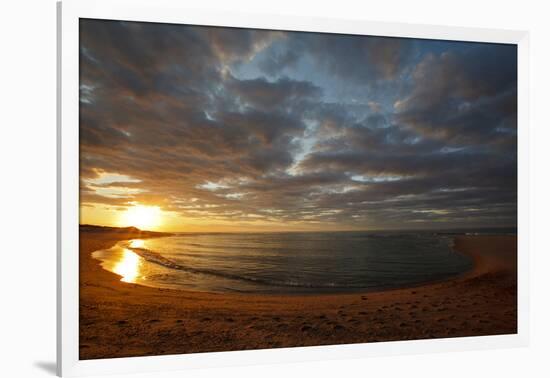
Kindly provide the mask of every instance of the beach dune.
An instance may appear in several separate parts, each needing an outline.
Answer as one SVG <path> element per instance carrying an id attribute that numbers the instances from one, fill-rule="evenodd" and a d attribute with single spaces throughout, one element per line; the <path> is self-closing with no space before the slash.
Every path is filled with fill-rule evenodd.
<path id="1" fill-rule="evenodd" d="M 416 287 L 356 294 L 320 295 L 291 295 L 219 294 L 152 288 L 119 281 L 121 277 L 102 268 L 99 261 L 91 257 L 93 251 L 109 248 L 121 240 L 162 236 L 158 233 L 144 232 L 134 228 L 119 229 L 104 227 L 80 226 L 80 359 L 91 359 L 257 349 L 451 337 L 509 334 L 517 333 L 517 236 L 455 236 L 455 250 L 473 257 L 473 269 L 460 276 L 449 280 Z"/>

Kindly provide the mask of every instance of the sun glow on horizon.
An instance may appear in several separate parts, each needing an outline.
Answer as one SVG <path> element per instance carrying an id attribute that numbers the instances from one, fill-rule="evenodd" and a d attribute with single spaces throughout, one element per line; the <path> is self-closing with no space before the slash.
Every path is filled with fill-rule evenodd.
<path id="1" fill-rule="evenodd" d="M 157 206 L 134 205 L 122 213 L 119 222 L 120 225 L 124 227 L 133 226 L 143 230 L 158 229 L 162 224 L 162 214 L 161 209 Z"/>

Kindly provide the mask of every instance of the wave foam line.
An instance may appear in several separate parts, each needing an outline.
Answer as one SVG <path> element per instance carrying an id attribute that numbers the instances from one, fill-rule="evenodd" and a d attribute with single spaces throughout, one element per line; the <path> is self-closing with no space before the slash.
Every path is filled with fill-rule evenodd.
<path id="1" fill-rule="evenodd" d="M 334 283 L 318 284 L 309 284 L 290 281 L 281 281 L 242 276 L 234 274 L 216 271 L 214 270 L 189 267 L 177 263 L 167 258 L 156 252 L 144 248 L 130 247 L 129 245 L 125 245 L 126 248 L 132 251 L 147 261 L 172 269 L 184 271 L 192 273 L 209 275 L 223 278 L 243 281 L 270 286 L 284 286 L 310 288 L 365 288 L 365 285 L 338 285 Z"/>

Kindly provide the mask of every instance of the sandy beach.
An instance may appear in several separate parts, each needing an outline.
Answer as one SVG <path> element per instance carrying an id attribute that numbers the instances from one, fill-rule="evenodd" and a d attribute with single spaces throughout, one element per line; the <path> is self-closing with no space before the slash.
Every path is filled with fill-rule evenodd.
<path id="1" fill-rule="evenodd" d="M 229 294 L 205 293 L 153 288 L 122 282 L 118 276 L 103 269 L 99 261 L 91 257 L 93 251 L 110 247 L 121 240 L 160 236 L 135 229 L 86 229 L 81 227 L 80 238 L 80 359 L 90 359 L 256 349 L 450 337 L 458 337 L 517 333 L 517 236 L 455 236 L 455 251 L 471 256 L 474 262 L 473 269 L 456 278 L 417 287 L 359 294 L 281 296 L 273 295 Z"/>

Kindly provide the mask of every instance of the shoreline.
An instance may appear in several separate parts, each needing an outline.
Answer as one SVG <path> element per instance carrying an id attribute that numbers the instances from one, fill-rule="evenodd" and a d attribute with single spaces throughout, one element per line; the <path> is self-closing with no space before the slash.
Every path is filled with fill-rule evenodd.
<path id="1" fill-rule="evenodd" d="M 139 356 L 334 344 L 513 333 L 517 331 L 516 318 L 516 249 L 515 236 L 455 236 L 455 250 L 468 255 L 473 261 L 472 269 L 452 278 L 411 287 L 365 292 L 333 294 L 293 294 L 217 293 L 157 288 L 119 281 L 120 276 L 105 270 L 100 261 L 90 256 L 93 251 L 107 248 L 122 240 L 144 238 L 144 234 L 81 231 L 80 266 L 80 359 Z"/>
<path id="2" fill-rule="evenodd" d="M 442 283 L 446 281 L 458 279 L 464 276 L 466 277 L 473 274 L 478 267 L 475 258 L 474 254 L 462 252 L 456 248 L 456 238 L 461 236 L 465 237 L 472 236 L 481 236 L 479 235 L 453 235 L 453 244 L 451 247 L 454 253 L 458 253 L 470 259 L 471 263 L 470 268 L 462 272 L 442 278 L 424 281 L 407 285 L 383 288 L 375 288 L 371 289 L 365 288 L 358 288 L 354 290 L 347 289 L 340 292 L 336 290 L 331 292 L 294 292 L 280 293 L 267 291 L 258 293 L 254 292 L 222 291 L 211 291 L 193 290 L 147 285 L 140 283 L 130 283 L 119 280 L 125 284 L 130 284 L 138 286 L 156 289 L 171 290 L 178 292 L 191 292 L 211 294 L 244 295 L 260 295 L 282 297 L 309 296 L 320 296 L 370 294 L 374 293 L 417 288 L 438 283 Z M 175 234 L 169 234 L 165 235 L 153 235 L 134 237 L 127 239 L 121 239 L 102 249 L 109 249 L 115 246 L 119 243 L 128 242 L 136 238 L 144 239 L 173 236 Z M 92 251 L 90 255 L 92 259 L 96 260 L 103 270 L 118 277 L 123 277 L 103 267 L 101 260 L 93 257 L 92 254 L 97 251 Z M 133 252 L 144 258 L 133 248 L 128 248 Z M 148 249 L 147 251 L 157 254 L 157 252 Z M 485 236 L 503 236 L 501 235 L 482 235 Z M 506 237 L 511 235 L 502 235 Z"/>

